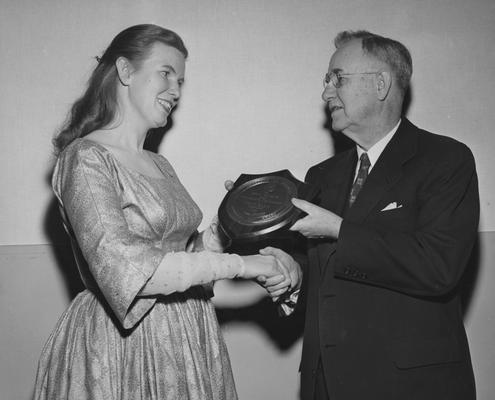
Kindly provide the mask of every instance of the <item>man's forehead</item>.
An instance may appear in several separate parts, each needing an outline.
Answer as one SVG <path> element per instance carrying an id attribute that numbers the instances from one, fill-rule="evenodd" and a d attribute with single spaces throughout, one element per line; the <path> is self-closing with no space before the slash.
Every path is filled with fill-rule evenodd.
<path id="1" fill-rule="evenodd" d="M 352 40 L 339 48 L 335 51 L 330 60 L 329 67 L 329 71 L 334 72 L 343 72 L 350 68 L 352 69 L 353 67 L 371 63 L 372 61 L 364 52 L 361 44 L 361 40 Z"/>

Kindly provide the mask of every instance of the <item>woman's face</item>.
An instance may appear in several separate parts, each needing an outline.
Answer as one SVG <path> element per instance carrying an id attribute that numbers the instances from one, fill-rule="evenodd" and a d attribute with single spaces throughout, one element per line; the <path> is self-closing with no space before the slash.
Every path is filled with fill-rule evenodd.
<path id="1" fill-rule="evenodd" d="M 152 46 L 149 56 L 134 70 L 129 75 L 127 96 L 128 98 L 130 117 L 135 119 L 138 124 L 143 124 L 146 130 L 164 126 L 172 109 L 178 102 L 181 92 L 181 85 L 184 81 L 185 67 L 185 59 L 182 53 L 177 49 L 158 42 Z"/>

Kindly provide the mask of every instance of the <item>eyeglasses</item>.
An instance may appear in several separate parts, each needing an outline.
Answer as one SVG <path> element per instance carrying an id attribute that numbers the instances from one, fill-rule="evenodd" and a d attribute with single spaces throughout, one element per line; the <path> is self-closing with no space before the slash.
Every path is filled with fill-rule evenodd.
<path id="1" fill-rule="evenodd" d="M 378 71 L 374 72 L 368 72 L 348 73 L 344 73 L 336 72 L 326 73 L 324 78 L 323 81 L 323 88 L 327 88 L 329 84 L 332 84 L 335 88 L 339 88 L 343 86 L 344 81 L 343 78 L 347 76 L 362 75 L 371 75 L 381 73 Z"/>

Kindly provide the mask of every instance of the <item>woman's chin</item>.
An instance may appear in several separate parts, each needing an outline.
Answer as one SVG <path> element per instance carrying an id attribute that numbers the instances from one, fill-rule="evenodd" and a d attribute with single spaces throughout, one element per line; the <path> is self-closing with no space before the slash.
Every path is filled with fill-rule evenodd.
<path id="1" fill-rule="evenodd" d="M 152 128 L 153 129 L 159 128 L 163 128 L 167 124 L 168 120 L 168 114 L 166 117 L 155 120 L 154 124 Z"/>

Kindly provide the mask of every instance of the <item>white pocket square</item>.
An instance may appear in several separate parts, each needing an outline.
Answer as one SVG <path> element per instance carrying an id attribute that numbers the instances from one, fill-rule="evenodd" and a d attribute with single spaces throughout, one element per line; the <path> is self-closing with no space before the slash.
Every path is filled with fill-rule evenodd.
<path id="1" fill-rule="evenodd" d="M 385 207 L 380 211 L 385 211 L 397 209 L 402 207 L 402 204 L 397 204 L 397 202 L 391 202 Z"/>

